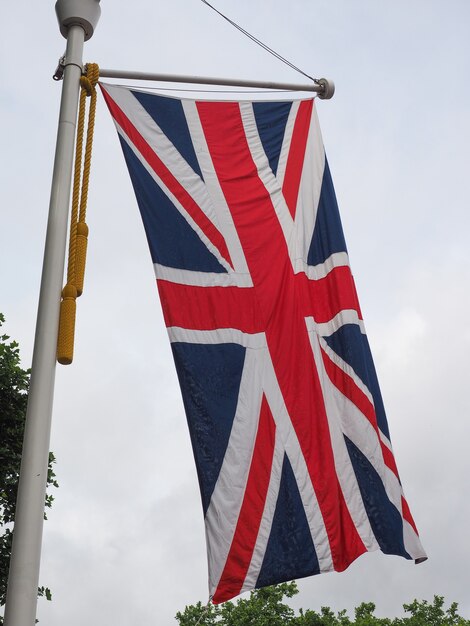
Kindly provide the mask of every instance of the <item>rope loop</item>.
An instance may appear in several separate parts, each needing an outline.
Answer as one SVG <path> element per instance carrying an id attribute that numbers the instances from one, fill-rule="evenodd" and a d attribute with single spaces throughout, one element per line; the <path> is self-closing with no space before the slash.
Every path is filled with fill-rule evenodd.
<path id="1" fill-rule="evenodd" d="M 85 90 L 88 97 L 92 95 L 93 87 L 93 86 L 91 82 L 88 78 L 87 76 L 82 75 L 80 78 L 80 83 L 81 87 Z"/>
<path id="2" fill-rule="evenodd" d="M 99 68 L 98 64 L 94 63 L 89 63 L 85 66 L 87 78 L 89 79 L 93 87 L 95 87 L 98 82 L 99 78 Z"/>
<path id="3" fill-rule="evenodd" d="M 86 92 L 87 97 L 94 95 L 96 85 L 99 79 L 99 66 L 94 63 L 88 63 L 85 67 L 85 74 L 81 76 L 80 81 L 81 86 Z"/>
<path id="4" fill-rule="evenodd" d="M 99 68 L 97 64 L 90 63 L 85 66 L 85 74 L 80 77 L 80 94 L 75 156 L 74 176 L 72 196 L 67 277 L 67 283 L 63 290 L 62 295 L 57 352 L 57 360 L 63 364 L 70 364 L 73 359 L 76 298 L 82 295 L 86 260 L 88 227 L 85 221 L 86 215 L 88 190 L 91 162 L 96 103 L 96 85 L 99 79 Z M 86 98 L 90 96 L 84 155 L 83 153 L 84 135 L 86 112 Z"/>

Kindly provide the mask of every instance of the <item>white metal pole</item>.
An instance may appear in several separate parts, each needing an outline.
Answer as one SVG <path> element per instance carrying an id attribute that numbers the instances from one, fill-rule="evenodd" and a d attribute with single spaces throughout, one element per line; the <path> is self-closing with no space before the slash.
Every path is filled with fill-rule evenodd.
<path id="1" fill-rule="evenodd" d="M 5 613 L 5 626 L 32 626 L 35 622 L 48 462 L 56 357 L 60 296 L 63 278 L 71 179 L 79 88 L 85 32 L 80 25 L 70 27 L 67 40 L 66 57 L 50 202 L 32 366 L 21 467 Z"/>
<path id="2" fill-rule="evenodd" d="M 4 621 L 5 626 L 35 626 L 37 596 L 50 439 L 60 299 L 63 277 L 76 123 L 77 117 L 79 83 L 82 70 L 82 60 L 84 41 L 91 37 L 99 16 L 99 0 L 59 0 L 56 7 L 62 34 L 67 38 L 65 64 L 49 210 L 31 375 L 14 530 Z"/>
<path id="3" fill-rule="evenodd" d="M 333 81 L 323 78 L 318 79 L 315 83 L 302 84 L 296 83 L 288 83 L 230 78 L 165 74 L 160 74 L 136 71 L 105 69 L 100 68 L 100 78 L 109 78 L 148 81 L 197 84 L 216 85 L 277 90 L 317 92 L 320 99 L 330 99 L 334 96 L 335 87 Z"/>

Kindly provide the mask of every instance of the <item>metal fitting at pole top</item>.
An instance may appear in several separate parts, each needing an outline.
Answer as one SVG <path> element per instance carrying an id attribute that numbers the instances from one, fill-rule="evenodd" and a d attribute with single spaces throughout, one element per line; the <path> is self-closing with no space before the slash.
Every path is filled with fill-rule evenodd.
<path id="1" fill-rule="evenodd" d="M 57 0 L 55 8 L 61 34 L 67 38 L 69 28 L 74 25 L 78 25 L 82 27 L 85 33 L 85 42 L 93 36 L 94 30 L 99 20 L 101 9 L 99 5 L 100 0 Z"/>
<path id="2" fill-rule="evenodd" d="M 317 81 L 318 85 L 322 88 L 318 95 L 319 98 L 324 100 L 332 98 L 335 92 L 335 86 L 333 81 L 325 78 L 322 78 Z"/>

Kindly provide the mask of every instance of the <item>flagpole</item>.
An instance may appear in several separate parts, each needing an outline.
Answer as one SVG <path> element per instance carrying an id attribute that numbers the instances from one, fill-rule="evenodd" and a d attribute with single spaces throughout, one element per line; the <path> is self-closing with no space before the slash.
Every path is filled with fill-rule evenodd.
<path id="1" fill-rule="evenodd" d="M 65 252 L 78 101 L 79 83 L 82 72 L 82 60 L 84 41 L 91 37 L 100 15 L 99 0 L 57 0 L 56 10 L 61 32 L 67 40 L 64 75 L 61 99 L 43 264 L 25 429 L 14 529 L 4 620 L 4 626 L 34 626 L 35 622 L 49 451 L 56 357 L 60 297 L 63 279 Z"/>

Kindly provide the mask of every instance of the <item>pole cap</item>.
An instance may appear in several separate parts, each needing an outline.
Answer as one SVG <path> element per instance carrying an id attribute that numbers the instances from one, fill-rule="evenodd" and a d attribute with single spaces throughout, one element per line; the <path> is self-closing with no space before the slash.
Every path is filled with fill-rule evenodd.
<path id="1" fill-rule="evenodd" d="M 322 91 L 317 95 L 321 99 L 331 99 L 335 92 L 335 86 L 333 81 L 325 78 L 321 78 L 316 82 L 322 87 Z"/>
<path id="2" fill-rule="evenodd" d="M 68 33 L 68 29 L 73 25 L 78 25 L 82 27 L 85 33 L 85 41 L 89 40 L 93 34 L 101 13 L 101 9 L 99 5 L 100 0 L 56 0 L 55 8 L 61 34 L 67 39 Z"/>

